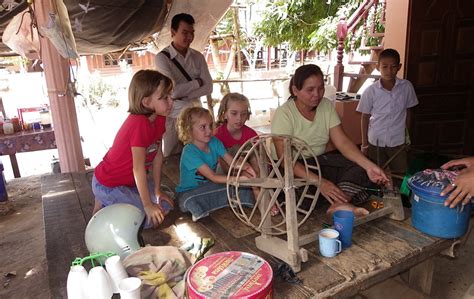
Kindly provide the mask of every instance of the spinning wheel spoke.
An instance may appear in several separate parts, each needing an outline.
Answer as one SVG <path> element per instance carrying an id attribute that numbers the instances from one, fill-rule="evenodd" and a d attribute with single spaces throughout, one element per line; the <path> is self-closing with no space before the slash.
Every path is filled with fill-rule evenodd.
<path id="1" fill-rule="evenodd" d="M 275 192 L 270 192 L 271 196 L 267 207 L 264 207 L 264 211 L 259 225 L 257 226 L 260 228 L 263 226 L 264 222 L 268 216 L 269 212 L 270 214 L 271 209 L 276 202 L 277 202 L 277 198 L 281 191 L 281 189 L 276 189 Z M 274 194 L 271 194 L 272 193 Z"/>
<path id="2" fill-rule="evenodd" d="M 276 164 L 272 156 L 271 150 L 266 147 L 264 149 L 269 162 L 272 168 L 272 169 L 269 175 L 271 178 L 274 174 L 275 175 L 279 178 L 277 179 L 283 180 L 283 177 L 279 169 L 280 166 L 283 160 L 281 157 Z"/>
<path id="3" fill-rule="evenodd" d="M 266 200 L 267 193 L 269 193 L 271 197 L 272 195 L 270 191 L 272 190 L 270 189 L 261 189 L 261 192 L 260 192 L 255 204 L 254 208 L 251 213 L 249 218 L 253 218 L 255 211 L 259 210 L 261 214 L 262 214 L 261 205 L 266 203 L 262 203 L 262 201 Z M 271 207 L 270 202 L 270 200 L 269 200 L 267 205 L 268 206 L 262 207 L 264 210 L 262 219 L 266 219 L 267 211 L 271 210 L 267 207 Z"/>
<path id="4" fill-rule="evenodd" d="M 297 207 L 299 207 L 303 202 L 306 197 L 308 190 L 308 186 L 304 186 L 304 188 L 299 197 L 297 201 Z"/>
<path id="5" fill-rule="evenodd" d="M 296 188 L 300 187 L 313 185 L 318 186 L 319 184 L 319 182 L 315 180 L 298 179 L 294 179 L 294 185 Z"/>
<path id="6" fill-rule="evenodd" d="M 278 179 L 283 180 L 283 177 L 279 169 L 280 166 L 283 160 L 281 159 L 276 162 L 278 163 L 276 163 L 272 160 L 270 160 L 270 164 L 272 167 L 272 169 L 268 176 L 271 177 L 272 177 L 275 175 L 276 175 Z"/>
<path id="7" fill-rule="evenodd" d="M 300 157 L 302 150 L 302 148 L 299 148 L 296 153 L 295 153 L 293 157 L 292 164 L 294 166 L 298 160 L 299 156 Z"/>
<path id="8" fill-rule="evenodd" d="M 320 170 L 320 167 L 318 166 L 313 165 L 309 164 L 308 163 L 306 167 L 309 169 L 316 170 L 318 171 L 319 174 Z"/>
<path id="9" fill-rule="evenodd" d="M 263 199 L 264 201 L 265 196 L 267 195 L 268 191 L 267 189 L 262 189 L 259 193 L 258 197 L 257 198 L 254 206 L 250 214 L 249 218 L 251 219 L 253 218 L 256 211 L 260 211 L 260 206 Z"/>
<path id="10" fill-rule="evenodd" d="M 300 208 L 297 208 L 297 212 L 298 212 L 306 216 L 308 213 L 309 212 L 305 210 Z"/>

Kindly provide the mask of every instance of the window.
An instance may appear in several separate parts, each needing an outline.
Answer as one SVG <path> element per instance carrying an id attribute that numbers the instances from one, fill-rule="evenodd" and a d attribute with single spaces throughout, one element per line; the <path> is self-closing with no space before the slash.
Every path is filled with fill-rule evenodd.
<path id="1" fill-rule="evenodd" d="M 107 67 L 111 67 L 118 66 L 120 65 L 120 61 L 125 61 L 126 63 L 126 65 L 133 65 L 133 55 L 131 52 L 127 52 L 129 53 L 125 53 L 120 59 L 117 59 L 117 55 L 108 54 L 104 55 L 103 54 L 104 61 L 104 65 Z"/>

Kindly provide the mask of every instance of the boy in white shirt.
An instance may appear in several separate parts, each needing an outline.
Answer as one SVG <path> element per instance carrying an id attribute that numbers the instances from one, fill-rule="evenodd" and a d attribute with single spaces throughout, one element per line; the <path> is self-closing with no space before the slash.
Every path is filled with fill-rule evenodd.
<path id="1" fill-rule="evenodd" d="M 406 150 L 400 148 L 405 146 L 406 138 L 406 130 L 409 126 L 410 114 L 410 109 L 418 104 L 418 101 L 412 84 L 407 80 L 397 78 L 396 75 L 401 67 L 399 53 L 393 49 L 385 49 L 380 53 L 377 68 L 381 74 L 381 78 L 365 90 L 358 105 L 357 110 L 362 113 L 361 123 L 362 137 L 362 141 L 361 150 L 373 161 L 377 163 L 382 167 L 391 157 L 395 156 L 389 164 L 389 167 L 392 173 L 404 175 L 407 169 L 407 157 Z"/>

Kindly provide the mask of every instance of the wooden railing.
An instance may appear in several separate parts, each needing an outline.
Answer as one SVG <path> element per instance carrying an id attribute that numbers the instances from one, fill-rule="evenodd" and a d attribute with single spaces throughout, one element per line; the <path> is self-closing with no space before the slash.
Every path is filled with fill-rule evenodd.
<path id="1" fill-rule="evenodd" d="M 384 32 L 376 32 L 376 23 L 385 24 L 385 0 L 365 0 L 346 22 L 345 17 L 341 17 L 338 24 L 336 33 L 338 41 L 337 52 L 337 63 L 334 70 L 334 85 L 338 91 L 342 91 L 343 87 L 343 77 L 350 77 L 359 81 L 358 83 L 351 82 L 348 91 L 355 92 L 367 78 L 379 77 L 371 74 L 375 66 L 374 60 L 378 59 L 378 54 L 383 48 L 383 40 Z M 360 50 L 367 50 L 371 51 L 370 61 L 366 62 L 357 62 L 362 66 L 359 74 L 348 73 L 344 72 L 343 57 L 344 59 L 344 44 L 349 33 L 352 33 L 350 45 L 351 49 L 350 60 L 352 60 L 352 54 L 354 50 L 356 37 L 354 32 L 363 25 Z M 367 38 L 369 37 L 380 38 L 378 46 L 366 46 Z M 372 10 L 372 18 L 370 24 L 367 24 L 369 15 Z M 377 12 L 380 8 L 380 13 Z"/>

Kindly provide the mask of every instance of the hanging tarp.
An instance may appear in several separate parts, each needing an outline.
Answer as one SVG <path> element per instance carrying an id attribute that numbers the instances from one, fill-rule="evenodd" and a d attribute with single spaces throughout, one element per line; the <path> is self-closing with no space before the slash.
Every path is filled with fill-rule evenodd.
<path id="1" fill-rule="evenodd" d="M 58 3 L 55 11 L 50 12 L 56 19 L 49 24 L 53 27 L 66 21 L 58 12 L 62 1 L 66 7 L 69 20 L 69 26 L 63 26 L 67 45 L 62 42 L 64 47 L 62 53 L 66 53 L 70 58 L 74 57 L 74 42 L 78 54 L 103 54 L 113 52 L 122 51 L 130 45 L 135 46 L 145 45 L 149 42 L 153 42 L 158 46 L 150 51 L 155 52 L 171 43 L 170 25 L 172 17 L 178 13 L 190 13 L 195 19 L 195 39 L 192 47 L 202 51 L 207 44 L 209 34 L 225 13 L 233 0 L 104 0 L 54 0 Z M 21 12 L 20 8 L 27 8 L 26 4 L 22 3 L 17 5 L 11 12 L 0 13 L 0 32 L 15 15 Z M 58 33 L 56 45 L 60 46 L 63 36 Z M 31 20 L 23 20 L 28 23 L 22 27 L 31 28 Z M 35 49 L 22 49 L 22 53 L 30 53 Z M 35 6 L 41 5 L 42 0 L 35 0 Z M 8 49 L 3 51 L 0 44 L 0 55 L 4 55 Z M 16 32 L 17 24 L 11 31 Z M 53 35 L 47 38 L 55 38 L 53 29 Z"/>
<path id="2" fill-rule="evenodd" d="M 166 1 L 160 0 L 100 0 L 88 1 L 64 0 L 68 11 L 72 29 L 76 42 L 78 51 L 82 54 L 115 52 L 122 50 L 130 44 L 138 43 L 161 29 L 165 19 L 167 11 L 166 6 Z"/>

